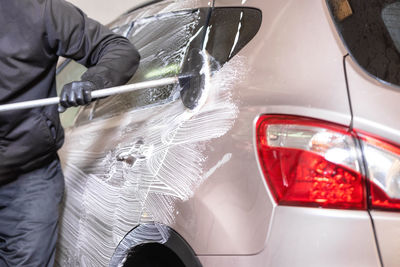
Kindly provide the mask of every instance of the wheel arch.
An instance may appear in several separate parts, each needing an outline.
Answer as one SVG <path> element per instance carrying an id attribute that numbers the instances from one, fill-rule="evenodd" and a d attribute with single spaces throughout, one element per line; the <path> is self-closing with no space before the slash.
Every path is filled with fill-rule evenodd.
<path id="1" fill-rule="evenodd" d="M 117 247 L 110 261 L 109 267 L 129 267 L 124 264 L 137 255 L 134 253 L 142 253 L 140 257 L 146 257 L 148 252 L 150 257 L 156 255 L 152 251 L 159 253 L 160 249 L 167 252 L 165 256 L 169 257 L 174 254 L 181 261 L 184 266 L 198 267 L 202 267 L 201 263 L 188 243 L 184 239 L 183 237 L 170 227 L 159 223 L 145 223 L 137 226 L 125 235 Z"/>

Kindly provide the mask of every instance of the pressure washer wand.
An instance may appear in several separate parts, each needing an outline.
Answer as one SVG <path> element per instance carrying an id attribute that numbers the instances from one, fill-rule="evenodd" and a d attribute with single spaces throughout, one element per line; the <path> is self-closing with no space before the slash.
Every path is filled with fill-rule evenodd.
<path id="1" fill-rule="evenodd" d="M 131 84 L 103 89 L 92 91 L 91 95 L 93 99 L 105 97 L 113 95 L 131 92 L 138 90 L 168 85 L 173 84 L 177 84 L 181 79 L 177 76 L 171 77 Z M 41 99 L 8 104 L 0 105 L 0 112 L 16 110 L 33 108 L 50 105 L 59 104 L 61 99 L 58 97 L 53 97 L 51 98 Z"/>

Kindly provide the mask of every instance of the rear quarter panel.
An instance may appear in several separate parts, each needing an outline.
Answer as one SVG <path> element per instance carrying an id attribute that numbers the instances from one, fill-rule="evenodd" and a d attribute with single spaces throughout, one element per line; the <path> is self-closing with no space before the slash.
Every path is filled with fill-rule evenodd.
<path id="1" fill-rule="evenodd" d="M 293 114 L 312 117 L 330 121 L 344 125 L 350 125 L 351 116 L 343 70 L 343 56 L 345 52 L 332 24 L 324 1 L 244 1 L 216 0 L 216 7 L 233 6 L 248 6 L 262 9 L 263 23 L 257 35 L 239 54 L 248 70 L 240 85 L 234 87 L 234 95 L 238 97 L 239 114 L 234 126 L 230 132 L 215 144 L 222 142 L 226 145 L 215 146 L 215 151 L 233 149 L 231 161 L 212 176 L 207 181 L 196 193 L 193 200 L 189 200 L 188 204 L 197 201 L 211 203 L 206 207 L 202 207 L 195 212 L 195 221 L 202 222 L 207 218 L 212 221 L 209 228 L 204 228 L 195 240 L 187 233 L 194 232 L 199 228 L 186 228 L 183 220 L 175 226 L 192 244 L 205 266 L 380 266 L 371 223 L 367 212 L 308 209 L 275 206 L 256 164 L 255 148 L 243 149 L 242 144 L 251 144 L 254 134 L 254 122 L 259 115 L 265 113 Z M 259 211 L 255 217 L 252 209 L 237 211 L 238 207 L 253 207 Z M 250 191 L 251 187 L 244 187 L 245 183 L 258 185 L 256 191 Z M 227 256 L 230 254 L 247 254 L 248 256 Z M 236 221 L 232 220 L 235 213 L 240 215 Z M 221 215 L 219 220 L 214 220 L 214 214 Z M 225 254 L 214 258 L 212 254 Z M 340 253 L 350 252 L 355 254 L 349 255 Z M 205 232 L 207 239 L 201 237 Z M 242 191 L 241 195 L 233 193 Z M 234 183 L 229 181 L 242 181 Z"/>
<path id="2" fill-rule="evenodd" d="M 370 133 L 395 143 L 400 144 L 400 120 L 398 119 L 400 98 L 400 88 L 385 84 L 375 79 L 365 72 L 351 57 L 346 57 L 346 66 L 354 117 L 353 125 L 355 129 Z M 400 216 L 398 213 L 378 211 L 371 211 L 371 215 L 374 221 L 376 233 L 384 265 L 387 267 L 398 266 L 400 261 Z"/>

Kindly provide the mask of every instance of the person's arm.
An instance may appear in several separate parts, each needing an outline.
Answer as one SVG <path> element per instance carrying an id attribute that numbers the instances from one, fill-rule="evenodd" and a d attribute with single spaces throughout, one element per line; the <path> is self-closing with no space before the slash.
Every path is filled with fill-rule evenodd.
<path id="1" fill-rule="evenodd" d="M 80 82 L 75 82 L 68 84 L 64 87 L 60 96 L 62 105 L 66 107 L 86 104 L 92 100 L 88 96 L 92 90 L 93 90 L 125 84 L 132 76 L 135 72 L 138 66 L 140 58 L 138 51 L 135 48 L 127 39 L 114 33 L 99 23 L 87 17 L 81 10 L 69 3 L 63 0 L 46 0 L 45 13 L 45 21 L 46 37 L 51 50 L 59 56 L 71 58 L 89 68 L 82 76 Z"/>

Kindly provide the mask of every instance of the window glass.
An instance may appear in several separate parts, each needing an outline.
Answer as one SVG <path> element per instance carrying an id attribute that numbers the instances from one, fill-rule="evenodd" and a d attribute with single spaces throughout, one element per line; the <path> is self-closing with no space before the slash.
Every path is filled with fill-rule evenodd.
<path id="1" fill-rule="evenodd" d="M 142 58 L 138 69 L 134 76 L 128 83 L 133 83 L 174 76 L 180 73 L 189 50 L 193 48 L 202 48 L 205 40 L 207 41 L 205 48 L 218 63 L 222 65 L 239 52 L 257 33 L 261 25 L 262 16 L 260 10 L 252 8 L 215 8 L 209 17 L 210 8 L 202 8 L 200 9 L 166 13 L 150 17 L 138 19 L 124 26 L 118 26 L 117 30 L 126 35 L 139 51 Z M 162 104 L 170 101 L 170 95 L 175 85 L 153 88 L 148 88 L 124 94 L 112 96 L 96 101 L 85 107 L 81 108 L 75 123 L 79 125 L 87 123 L 94 119 L 111 117 L 132 110 Z M 68 81 L 77 80 L 85 70 L 81 67 L 77 67 L 77 63 L 70 63 L 59 75 L 59 80 Z"/>
<path id="2" fill-rule="evenodd" d="M 87 69 L 86 67 L 70 59 L 62 59 L 66 61 L 61 63 L 57 70 L 56 80 L 57 90 L 57 94 L 59 95 L 64 85 L 74 81 L 79 81 L 81 76 Z M 76 116 L 80 108 L 81 107 L 70 107 L 65 112 L 60 114 L 60 119 L 62 124 L 65 129 L 73 125 Z M 110 30 L 121 35 L 126 36 L 131 26 L 132 25 L 128 24 L 117 27 L 114 27 Z"/>
<path id="3" fill-rule="evenodd" d="M 205 19 L 207 10 L 200 9 L 166 13 L 160 15 L 139 19 L 133 22 L 127 37 L 135 46 L 139 51 L 141 58 L 139 67 L 133 78 L 127 84 L 149 80 L 153 80 L 161 78 L 174 76 L 180 73 L 185 56 L 188 50 L 197 45 L 194 37 L 200 36 L 195 34 L 202 30 Z M 127 111 L 131 109 L 136 109 L 154 104 L 159 104 L 163 103 L 167 100 L 175 85 L 153 88 L 148 88 L 124 94 L 112 96 L 102 99 L 93 104 L 84 110 L 77 121 L 77 124 L 86 123 L 88 117 L 94 119 L 111 117 Z"/>
<path id="4" fill-rule="evenodd" d="M 383 81 L 400 86 L 400 5 L 399 1 L 389 0 L 326 0 L 331 13 L 332 17 L 343 40 L 348 49 L 350 54 L 361 67 L 366 70 L 369 74 Z"/>
<path id="5" fill-rule="evenodd" d="M 210 19 L 210 33 L 206 48 L 209 53 L 221 64 L 225 63 L 239 52 L 256 34 L 261 26 L 262 14 L 260 10 L 252 8 L 234 8 L 215 8 Z"/>
<path id="6" fill-rule="evenodd" d="M 57 94 L 59 95 L 64 85 L 74 81 L 78 81 L 83 73 L 88 69 L 83 66 L 72 60 L 68 60 L 59 72 L 56 77 L 57 90 Z M 73 125 L 76 116 L 79 109 L 79 107 L 70 107 L 65 112 L 60 114 L 61 123 L 65 129 Z"/>

